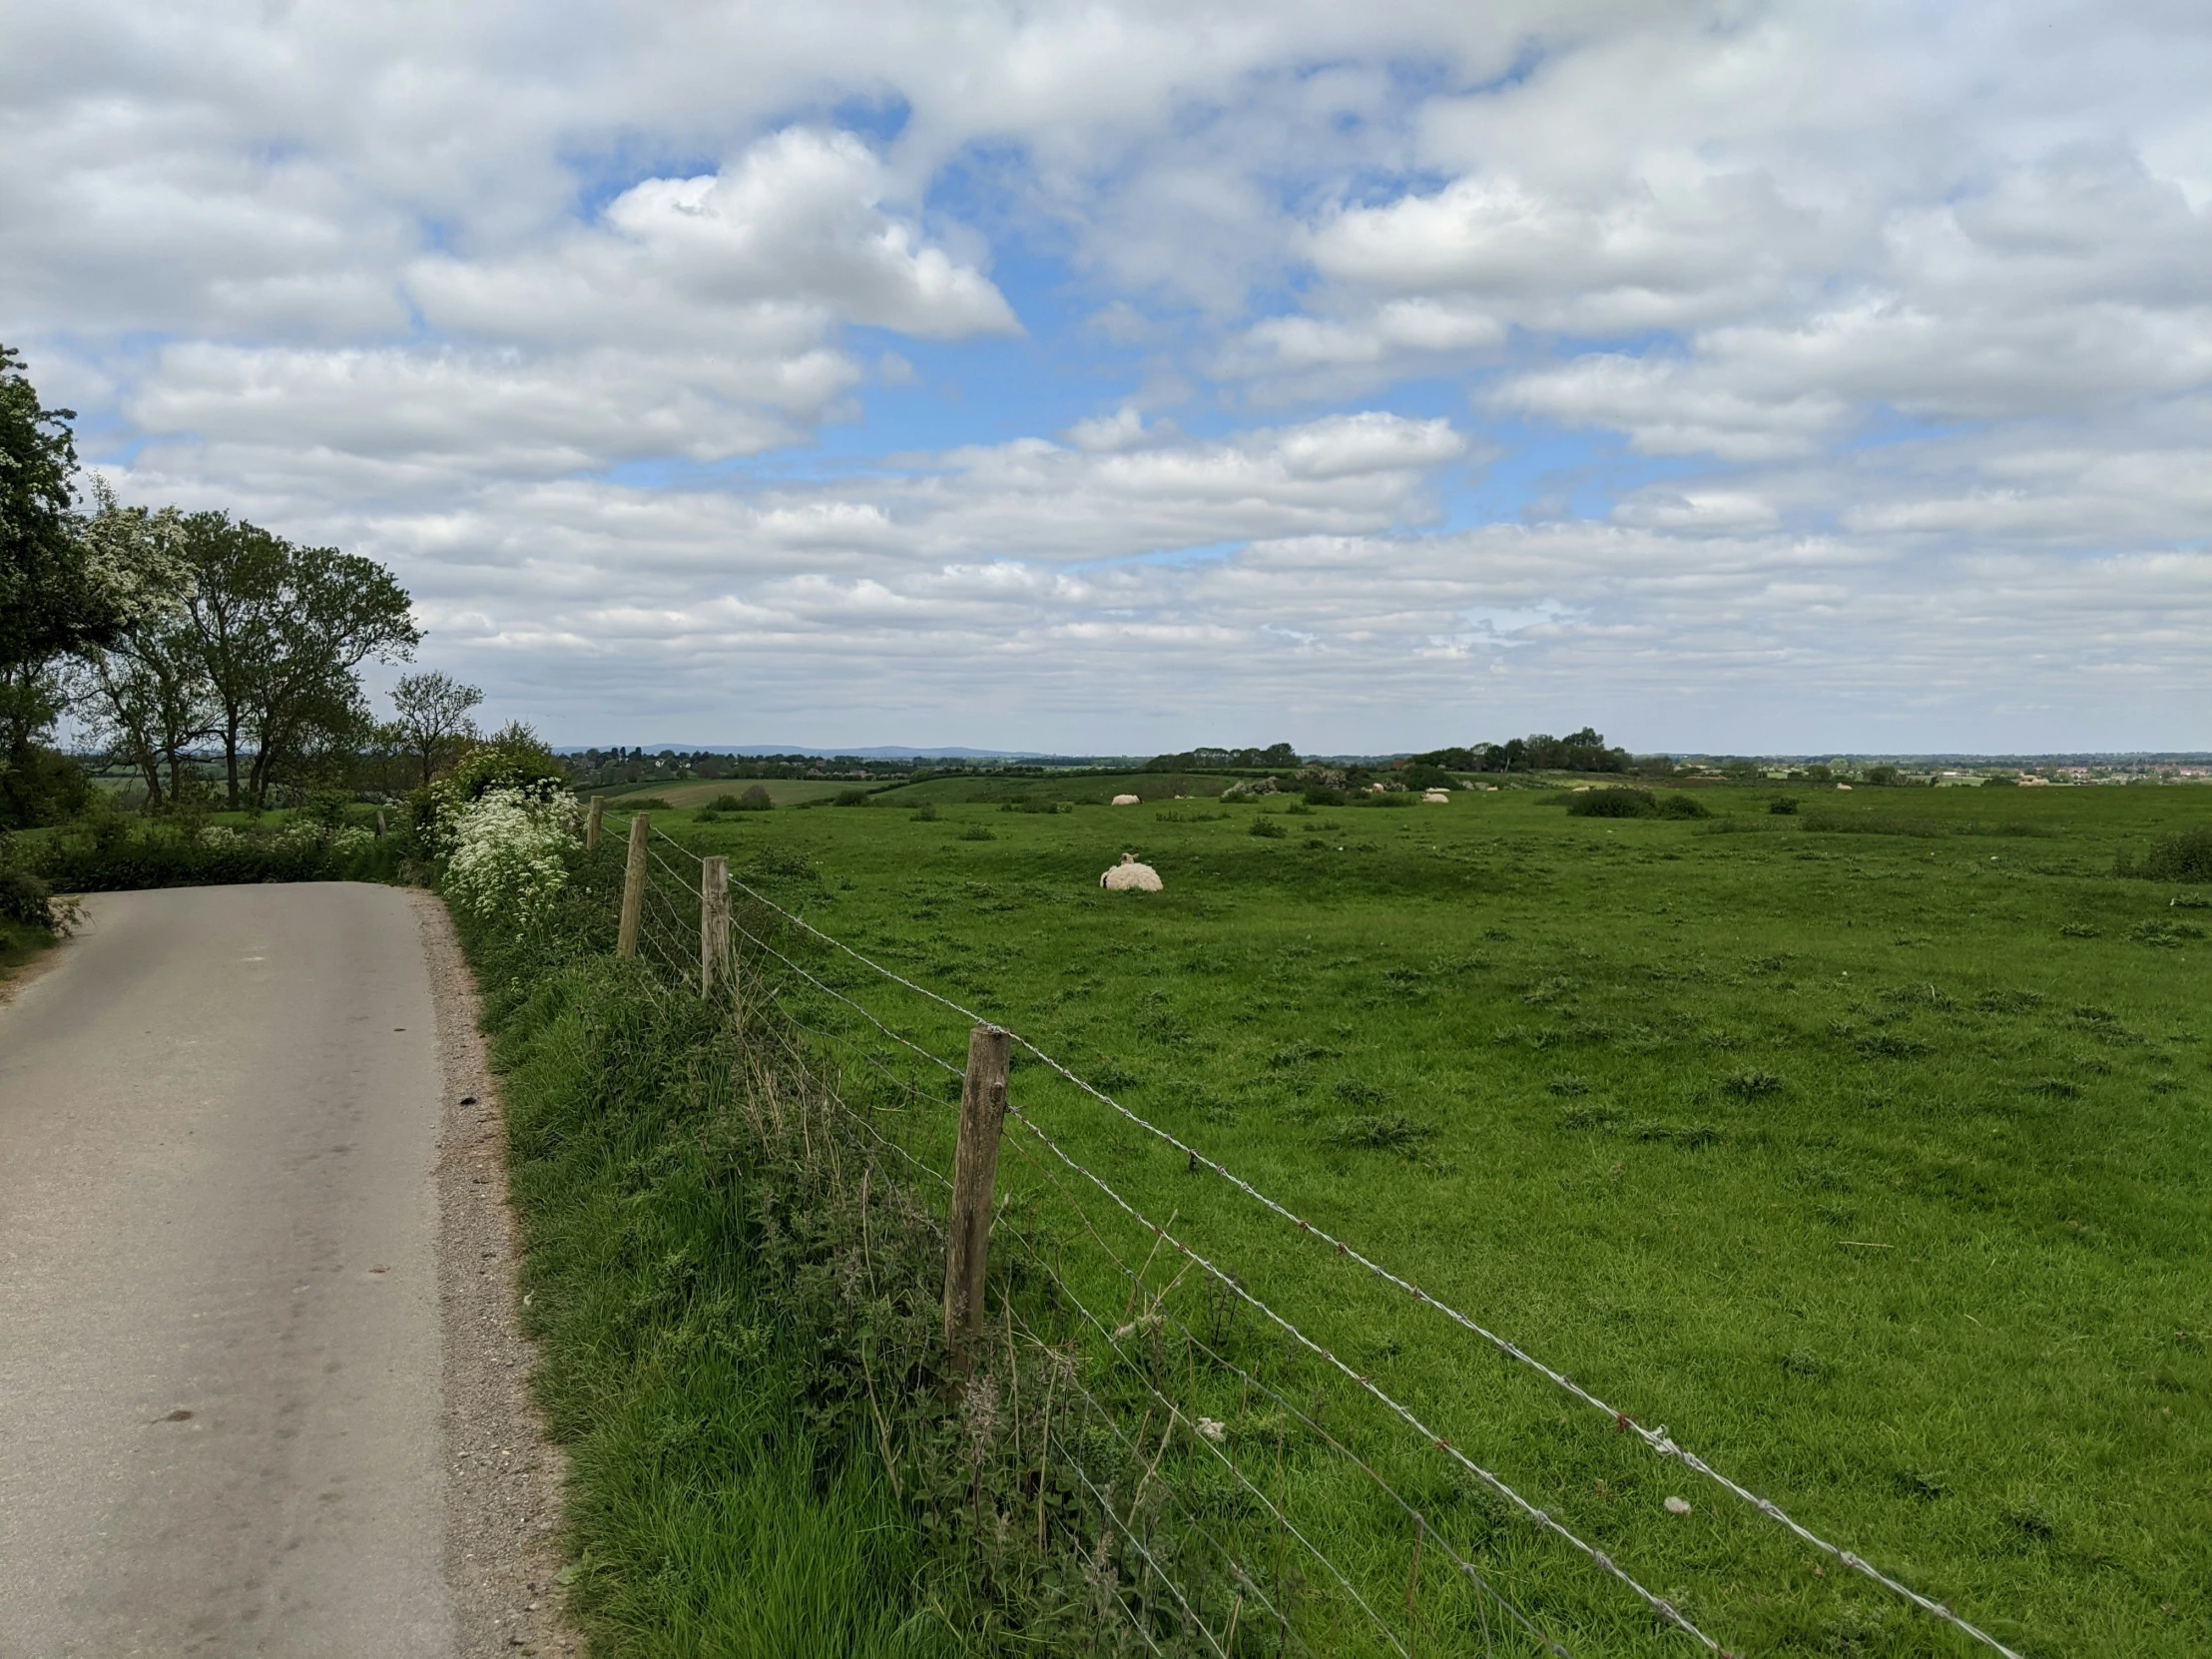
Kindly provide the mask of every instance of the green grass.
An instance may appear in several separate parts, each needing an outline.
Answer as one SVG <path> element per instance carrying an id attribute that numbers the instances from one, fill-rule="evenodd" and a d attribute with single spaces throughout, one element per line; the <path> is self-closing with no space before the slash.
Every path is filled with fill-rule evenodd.
<path id="1" fill-rule="evenodd" d="M 1171 1130 L 1788 1508 L 1802 1521 L 1950 1603 L 2027 1654 L 2194 1654 L 2212 1645 L 2211 1230 L 2206 1199 L 2212 913 L 2172 904 L 2205 891 L 2113 878 L 2115 856 L 2212 815 L 2212 797 L 2191 790 L 1803 793 L 1809 818 L 1770 817 L 1765 791 L 1702 791 L 1717 824 L 1572 819 L 1539 795 L 1498 792 L 1400 812 L 1191 803 L 1034 816 L 960 802 L 968 780 L 935 795 L 939 817 L 831 809 L 672 830 L 859 948 L 1025 1032 Z M 1716 1490 L 1311 1243 L 1032 1065 L 1016 1064 L 1014 1095 L 1087 1164 L 1465 1448 L 1743 1653 L 1950 1654 L 1967 1645 L 1817 1558 Z M 1683 1652 L 1581 1563 L 1496 1514 L 1445 1465 L 1246 1321 L 1223 1350 L 1284 1382 L 1406 1485 L 1439 1528 L 1582 1653 Z M 1403 1609 L 1404 1523 L 1311 1446 L 1281 1473 L 1291 1503 Z M 1064 1245 L 1069 1276 L 1102 1299 L 1122 1292 L 1008 1132 L 1009 1217 Z M 1186 1390 L 1262 1465 L 1280 1418 L 1221 1372 L 1190 1371 Z M 948 1055 L 964 1047 L 961 1021 L 823 961 L 881 1014 Z M 1422 1576 L 1424 1643 L 1472 1642 L 1472 1602 L 1431 1565 Z M 1162 870 L 1161 895 L 1101 893 L 1096 876 L 1127 848 Z M 941 1159 L 950 1113 L 909 1115 L 914 1144 Z M 1265 1551 L 1269 1532 L 1229 1504 L 1225 1523 Z M 1317 1649 L 1367 1651 L 1350 1624 Z M 1289 833 L 1250 834 L 1263 810 Z"/>
<path id="2" fill-rule="evenodd" d="M 18 971 L 55 944 L 54 937 L 42 929 L 0 917 L 0 986 L 13 978 Z"/>

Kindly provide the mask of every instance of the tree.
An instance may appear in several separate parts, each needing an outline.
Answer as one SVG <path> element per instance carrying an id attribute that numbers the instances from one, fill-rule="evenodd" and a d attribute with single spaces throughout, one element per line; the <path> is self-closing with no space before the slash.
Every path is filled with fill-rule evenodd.
<path id="1" fill-rule="evenodd" d="M 111 645 L 84 648 L 77 697 L 113 758 L 132 766 L 146 783 L 149 809 L 156 811 L 185 792 L 188 751 L 217 733 L 213 689 L 186 606 L 193 589 L 191 566 L 182 548 L 183 517 L 172 507 L 157 511 L 119 506 L 104 484 L 94 485 L 99 508 L 84 530 L 93 562 L 122 601 L 124 623 Z"/>
<path id="2" fill-rule="evenodd" d="M 84 560 L 74 516 L 76 460 L 71 429 L 74 410 L 45 407 L 22 368 L 20 353 L 0 343 L 0 823 L 35 824 L 65 762 L 39 745 L 64 704 L 52 667 L 58 657 L 111 636 L 114 618 Z"/>
<path id="3" fill-rule="evenodd" d="M 217 734 L 225 750 L 227 799 L 232 807 L 265 805 L 272 785 L 318 777 L 364 736 L 369 726 L 356 671 L 364 660 L 407 660 L 421 637 L 409 617 L 409 598 L 387 570 L 369 559 L 328 548 L 303 548 L 220 511 L 184 519 L 184 544 L 198 581 L 189 610 L 220 716 Z"/>
<path id="4" fill-rule="evenodd" d="M 462 744 L 476 738 L 477 730 L 469 712 L 483 702 L 484 693 L 477 687 L 461 684 L 440 671 L 426 671 L 400 677 L 391 693 L 396 716 L 391 729 L 399 747 L 420 761 L 422 786 L 430 785 L 440 759 L 456 753 Z"/>

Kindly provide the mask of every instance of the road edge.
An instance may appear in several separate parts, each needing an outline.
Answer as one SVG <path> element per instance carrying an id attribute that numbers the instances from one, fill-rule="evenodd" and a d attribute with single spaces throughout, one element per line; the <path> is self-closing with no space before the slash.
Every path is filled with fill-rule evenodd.
<path id="1" fill-rule="evenodd" d="M 528 1379 L 540 1357 L 520 1329 L 515 1222 L 507 1195 L 503 1103 L 482 1042 L 476 985 L 442 901 L 434 893 L 410 890 L 431 988 L 443 1089 L 436 1175 L 438 1206 L 437 1245 L 441 1340 L 440 1424 L 444 1455 L 444 1565 L 461 1659 L 500 1654 L 580 1654 L 584 1642 L 560 1615 L 558 1536 L 566 1458 L 548 1439 L 528 1392 Z"/>

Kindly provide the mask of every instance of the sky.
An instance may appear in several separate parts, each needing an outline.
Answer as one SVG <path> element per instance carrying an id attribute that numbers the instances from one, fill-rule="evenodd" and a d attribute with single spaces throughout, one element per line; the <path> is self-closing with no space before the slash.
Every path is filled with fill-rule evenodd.
<path id="1" fill-rule="evenodd" d="M 484 687 L 491 719 L 525 718 L 558 743 L 890 744 L 1118 754 L 1287 741 L 1306 752 L 1392 752 L 1591 725 L 1638 751 L 1837 754 L 2212 748 L 2212 11 L 2196 0 L 1670 4 L 1609 0 L 684 4 L 0 1 L 0 328 L 48 399 L 77 409 L 80 450 L 125 501 L 227 509 L 293 538 L 382 560 L 416 599 L 422 662 Z"/>

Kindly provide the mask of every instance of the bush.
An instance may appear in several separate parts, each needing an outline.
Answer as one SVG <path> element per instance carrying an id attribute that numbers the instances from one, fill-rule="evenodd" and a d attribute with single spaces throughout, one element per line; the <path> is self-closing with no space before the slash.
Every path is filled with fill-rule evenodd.
<path id="1" fill-rule="evenodd" d="M 1286 827 L 1273 817 L 1259 817 L 1254 820 L 1248 832 L 1252 835 L 1263 838 L 1285 838 L 1288 833 Z"/>
<path id="2" fill-rule="evenodd" d="M 1329 787 L 1313 787 L 1304 791 L 1302 799 L 1307 807 L 1344 807 L 1347 803 L 1347 796 L 1343 790 Z"/>
<path id="3" fill-rule="evenodd" d="M 1800 804 L 1797 798 L 1776 795 L 1769 803 L 1768 810 L 1771 815 L 1780 816 L 1794 816 L 1799 813 Z"/>
<path id="4" fill-rule="evenodd" d="M 442 886 L 447 895 L 479 917 L 527 924 L 542 917 L 567 882 L 567 853 L 576 840 L 576 799 L 541 783 L 536 787 L 491 788 L 444 823 Z"/>
<path id="5" fill-rule="evenodd" d="M 1354 797 L 1350 804 L 1359 807 L 1378 809 L 1411 808 L 1421 804 L 1421 797 L 1418 793 L 1388 792 L 1379 793 L 1367 792 Z"/>
<path id="6" fill-rule="evenodd" d="M 2123 876 L 2159 880 L 2189 882 L 2212 881 L 2212 825 L 2203 825 L 2158 839 L 2139 861 L 2123 850 L 2117 861 L 2116 873 Z"/>
<path id="7" fill-rule="evenodd" d="M 924 823 L 936 822 L 939 816 L 935 802 L 925 800 L 916 807 L 911 815 L 911 822 Z"/>
<path id="8" fill-rule="evenodd" d="M 1707 820 L 1713 817 L 1711 809 L 1694 797 L 1686 795 L 1672 795 L 1657 798 L 1658 817 L 1671 820 Z"/>
<path id="9" fill-rule="evenodd" d="M 26 869 L 0 864 L 0 920 L 28 926 L 49 934 L 57 932 L 57 918 L 52 908 L 51 887 L 41 877 Z"/>
<path id="10" fill-rule="evenodd" d="M 840 808 L 867 808 L 870 804 L 870 796 L 867 790 L 854 788 L 842 791 L 835 796 L 831 805 Z"/>
<path id="11" fill-rule="evenodd" d="M 197 830 L 175 823 L 131 825 L 118 819 L 80 827 L 56 834 L 37 854 L 33 871 L 56 891 L 79 892 L 333 879 L 382 880 L 394 878 L 412 843 L 402 836 L 378 838 L 361 827 L 330 830 L 310 820 L 296 819 L 279 830 L 238 830 L 214 824 Z"/>
<path id="12" fill-rule="evenodd" d="M 1569 799 L 1566 810 L 1570 816 L 1609 819 L 1649 818 L 1660 816 L 1660 810 L 1649 791 L 1623 788 L 1608 788 L 1575 795 Z"/>

